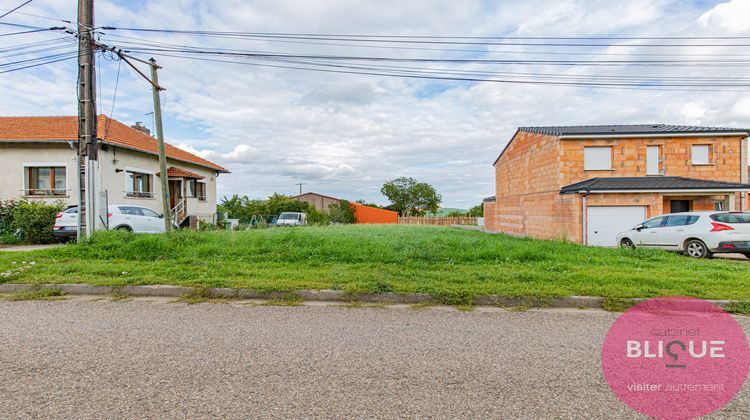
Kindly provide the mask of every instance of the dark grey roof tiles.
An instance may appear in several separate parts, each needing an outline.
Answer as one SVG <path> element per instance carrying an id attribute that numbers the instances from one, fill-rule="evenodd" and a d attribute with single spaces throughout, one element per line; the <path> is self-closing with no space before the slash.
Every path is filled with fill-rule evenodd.
<path id="1" fill-rule="evenodd" d="M 519 131 L 536 133 L 559 136 L 570 135 L 612 135 L 623 134 L 627 135 L 640 134 L 661 134 L 712 133 L 742 132 L 750 135 L 750 129 L 716 127 L 686 126 L 659 124 L 639 124 L 635 125 L 601 125 L 579 126 L 553 126 L 531 127 L 519 127 Z"/>
<path id="2" fill-rule="evenodd" d="M 739 190 L 750 189 L 750 184 L 746 184 L 730 182 L 695 179 L 682 177 L 666 176 L 653 176 L 649 177 L 625 177 L 593 178 L 583 181 L 562 187 L 559 193 L 564 194 L 576 193 L 580 191 L 608 191 L 631 190 L 699 190 L 722 189 L 734 189 Z"/>

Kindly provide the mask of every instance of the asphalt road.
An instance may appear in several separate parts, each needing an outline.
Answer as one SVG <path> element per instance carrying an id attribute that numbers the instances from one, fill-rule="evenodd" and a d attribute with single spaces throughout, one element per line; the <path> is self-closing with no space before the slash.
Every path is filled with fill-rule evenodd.
<path id="1" fill-rule="evenodd" d="M 0 418 L 33 417 L 81 418 L 268 417 L 305 417 L 568 418 L 633 418 L 637 416 L 610 392 L 600 372 L 600 345 L 616 314 L 590 310 L 508 312 L 504 310 L 461 312 L 450 309 L 370 308 L 347 308 L 326 306 L 262 307 L 234 304 L 190 304 L 96 301 L 0 302 L 0 307 Z M 750 399 L 746 388 L 719 416 L 733 418 L 750 418 Z M 750 332 L 750 317 L 739 320 Z"/>

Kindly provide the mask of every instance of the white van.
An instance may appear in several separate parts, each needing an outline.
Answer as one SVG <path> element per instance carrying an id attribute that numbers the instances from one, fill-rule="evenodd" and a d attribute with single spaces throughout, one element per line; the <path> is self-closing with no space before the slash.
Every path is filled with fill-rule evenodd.
<path id="1" fill-rule="evenodd" d="M 300 226 L 307 225 L 307 216 L 305 213 L 297 212 L 282 212 L 276 222 L 276 226 Z"/>

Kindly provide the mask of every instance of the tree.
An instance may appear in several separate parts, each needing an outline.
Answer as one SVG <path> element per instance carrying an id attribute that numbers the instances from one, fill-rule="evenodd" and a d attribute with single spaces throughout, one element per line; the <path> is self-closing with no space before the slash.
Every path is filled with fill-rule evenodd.
<path id="1" fill-rule="evenodd" d="M 468 211 L 467 215 L 470 217 L 483 217 L 484 209 L 484 207 L 482 203 L 478 205 L 473 207 Z"/>
<path id="2" fill-rule="evenodd" d="M 381 193 L 387 197 L 392 203 L 392 208 L 402 216 L 407 217 L 415 213 L 420 214 L 427 212 L 436 212 L 441 202 L 442 198 L 431 185 L 423 182 L 419 182 L 415 179 L 410 177 L 400 177 L 393 180 L 386 182 L 381 189 Z"/>
<path id="3" fill-rule="evenodd" d="M 353 207 L 347 200 L 342 200 L 338 203 L 332 203 L 329 207 L 329 218 L 331 222 L 335 223 L 346 224 L 350 224 L 355 222 L 355 215 Z"/>

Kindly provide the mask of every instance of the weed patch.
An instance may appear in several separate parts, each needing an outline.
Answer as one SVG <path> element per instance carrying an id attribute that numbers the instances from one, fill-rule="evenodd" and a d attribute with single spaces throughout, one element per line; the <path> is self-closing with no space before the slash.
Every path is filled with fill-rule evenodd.
<path id="1" fill-rule="evenodd" d="M 14 301 L 41 300 L 53 300 L 62 299 L 65 295 L 67 293 L 60 289 L 48 288 L 40 288 L 38 289 L 33 289 L 14 293 L 8 297 L 9 300 Z"/>

